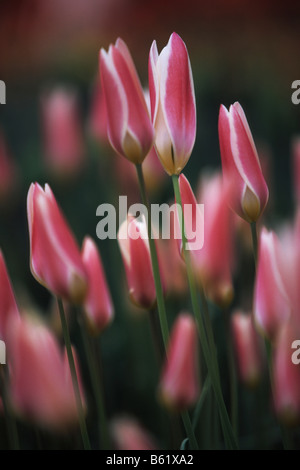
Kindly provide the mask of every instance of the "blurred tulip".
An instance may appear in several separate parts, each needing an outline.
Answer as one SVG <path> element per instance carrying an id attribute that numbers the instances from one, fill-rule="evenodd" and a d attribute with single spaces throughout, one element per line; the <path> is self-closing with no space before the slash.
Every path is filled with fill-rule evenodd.
<path id="1" fill-rule="evenodd" d="M 92 93 L 90 110 L 89 125 L 88 124 L 90 134 L 102 144 L 106 145 L 110 142 L 108 141 L 107 128 L 107 113 L 105 99 L 104 94 L 99 78 L 98 79 L 93 88 Z"/>
<path id="2" fill-rule="evenodd" d="M 257 331 L 253 323 L 253 318 L 251 314 L 246 314 L 239 311 L 234 311 L 231 317 L 231 328 L 236 360 L 241 381 L 248 387 L 253 388 L 259 383 L 263 375 L 265 363 L 263 344 L 262 340 Z"/>
<path id="3" fill-rule="evenodd" d="M 113 420 L 111 424 L 111 429 L 112 439 L 116 450 L 124 450 L 128 451 L 137 450 L 156 450 L 157 448 L 156 444 L 153 438 L 135 419 L 128 417 L 118 417 Z"/>
<path id="4" fill-rule="evenodd" d="M 0 339 L 6 340 L 6 335 L 7 325 L 11 317 L 19 317 L 19 311 L 16 302 L 11 283 L 8 273 L 4 257 L 2 252 L 0 249 Z"/>
<path id="5" fill-rule="evenodd" d="M 8 326 L 7 345 L 10 373 L 10 397 L 13 408 L 17 414 L 41 426 L 55 430 L 64 429 L 77 423 L 78 417 L 71 376 L 66 354 L 63 354 L 54 336 L 46 326 L 26 317 L 13 317 Z M 82 400 L 84 404 L 83 392 L 81 387 Z M 77 363 L 77 374 L 79 372 Z"/>
<path id="6" fill-rule="evenodd" d="M 258 262 L 255 285 L 254 296 L 254 314 L 255 322 L 259 329 L 269 338 L 273 339 L 282 325 L 291 313 L 291 301 L 288 295 L 283 278 L 279 241 L 274 232 L 269 232 L 263 227 L 260 236 L 259 245 Z"/>
<path id="7" fill-rule="evenodd" d="M 292 347 L 295 340 L 299 341 L 300 337 L 300 328 L 291 321 L 287 321 L 282 323 L 277 336 L 275 346 L 273 352 L 272 372 L 273 382 L 273 394 L 275 411 L 284 424 L 289 425 L 294 425 L 299 424 L 300 420 L 300 367 L 298 361 L 293 360 L 294 349 Z"/>
<path id="8" fill-rule="evenodd" d="M 171 332 L 167 353 L 167 358 L 161 375 L 159 387 L 159 397 L 164 405 L 174 410 L 181 411 L 195 404 L 199 396 L 200 390 L 198 352 L 198 339 L 196 323 L 191 315 L 186 313 L 181 313 L 177 318 Z"/>
<path id="9" fill-rule="evenodd" d="M 83 242 L 82 255 L 83 262 L 86 268 L 89 281 L 87 295 L 83 304 L 83 309 L 88 326 L 90 331 L 96 334 L 100 333 L 112 320 L 113 314 L 113 306 L 99 252 L 95 243 L 90 237 L 86 237 Z"/>
<path id="10" fill-rule="evenodd" d="M 219 119 L 219 139 L 223 173 L 225 184 L 230 184 L 232 188 L 230 200 L 230 206 L 239 216 L 250 222 L 255 222 L 263 212 L 268 200 L 269 192 L 264 178 L 254 142 L 245 114 L 240 104 L 237 102 L 230 106 L 229 111 L 222 104 L 220 108 Z"/>
<path id="11" fill-rule="evenodd" d="M 180 173 L 188 162 L 194 145 L 196 134 L 196 110 L 193 77 L 189 57 L 185 44 L 177 34 L 173 32 L 166 47 L 158 55 L 156 40 L 152 44 L 149 57 L 149 87 L 151 106 L 151 115 L 155 130 L 155 147 L 164 168 L 169 175 Z"/>
<path id="12" fill-rule="evenodd" d="M 30 263 L 31 271 L 35 279 L 56 295 L 73 303 L 81 303 L 84 299 L 87 292 L 88 285 L 86 271 L 82 261 L 80 251 L 73 236 L 49 186 L 46 183 L 44 191 L 39 184 L 35 183 L 30 186 L 27 199 L 27 208 L 30 242 Z"/>
<path id="13" fill-rule="evenodd" d="M 130 297 L 134 304 L 145 309 L 150 309 L 155 305 L 156 299 L 156 293 L 151 260 L 148 236 L 146 222 L 144 217 L 140 220 L 135 219 L 132 215 L 128 215 L 127 220 L 120 226 L 118 234 L 118 241 L 125 269 Z"/>
<path id="14" fill-rule="evenodd" d="M 44 92 L 41 98 L 42 112 L 42 123 L 44 151 L 46 164 L 47 169 L 55 176 L 63 179 L 78 176 L 84 167 L 85 161 L 85 155 L 82 126 L 80 121 L 79 110 L 78 95 L 74 89 L 61 87 L 58 87 L 48 92 Z"/>
<path id="15" fill-rule="evenodd" d="M 102 48 L 100 52 L 100 68 L 101 84 L 105 98 L 108 123 L 108 136 L 112 146 L 119 154 L 124 156 L 134 164 L 141 164 L 153 145 L 154 132 L 149 115 L 142 88 L 132 59 L 129 51 L 125 43 L 119 38 L 114 45 L 110 45 L 108 53 Z"/>

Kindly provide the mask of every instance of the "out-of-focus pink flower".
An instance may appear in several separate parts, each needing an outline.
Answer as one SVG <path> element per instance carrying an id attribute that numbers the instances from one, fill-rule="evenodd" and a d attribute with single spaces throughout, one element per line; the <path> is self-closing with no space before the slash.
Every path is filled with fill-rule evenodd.
<path id="1" fill-rule="evenodd" d="M 168 348 L 166 361 L 161 376 L 159 387 L 159 396 L 162 402 L 168 407 L 175 410 L 183 410 L 195 404 L 199 396 L 200 392 L 198 345 L 197 327 L 193 318 L 189 313 L 181 313 L 177 318 L 171 332 Z"/>
<path id="2" fill-rule="evenodd" d="M 168 42 L 159 55 L 155 40 L 152 44 L 149 57 L 149 87 L 152 119 L 155 129 L 155 146 L 159 157 L 164 168 L 168 174 L 179 174 L 185 166 L 189 159 L 194 145 L 196 134 L 196 111 L 193 78 L 189 57 L 185 44 L 177 34 L 173 32 Z"/>
<path id="3" fill-rule="evenodd" d="M 275 345 L 273 352 L 272 371 L 273 398 L 275 411 L 281 420 L 287 425 L 292 425 L 299 424 L 300 420 L 300 366 L 297 359 L 296 362 L 292 354 L 297 353 L 293 348 L 294 341 L 300 339 L 300 331 L 299 326 L 292 321 L 288 320 L 282 324 L 278 332 Z"/>
<path id="4" fill-rule="evenodd" d="M 101 84 L 105 98 L 107 114 L 108 132 L 108 136 L 112 146 L 119 154 L 124 156 L 133 163 L 138 164 L 142 163 L 144 159 L 149 152 L 153 144 L 154 133 L 143 92 L 131 55 L 124 41 L 118 38 L 115 45 L 110 45 L 108 53 L 102 48 L 100 52 L 100 68 Z"/>
<path id="5" fill-rule="evenodd" d="M 230 106 L 229 111 L 222 104 L 220 108 L 219 119 L 219 139 L 223 173 L 225 184 L 230 184 L 232 188 L 230 200 L 230 206 L 239 216 L 250 222 L 255 222 L 263 212 L 268 200 L 269 192 L 264 178 L 254 142 L 245 114 L 240 104 L 237 102 Z"/>
<path id="6" fill-rule="evenodd" d="M 42 124 L 44 151 L 46 165 L 48 170 L 57 177 L 61 178 L 65 178 L 77 176 L 83 169 L 85 162 L 85 153 L 83 137 L 83 129 L 80 121 L 79 110 L 78 95 L 74 89 L 62 87 L 58 87 L 50 91 L 44 92 L 41 98 L 42 112 Z"/>
<path id="7" fill-rule="evenodd" d="M 223 187 L 221 175 L 217 174 L 210 178 L 206 178 L 201 181 L 201 189 L 200 196 L 203 207 L 199 206 L 191 187 L 186 177 L 182 173 L 179 178 L 179 185 L 183 208 L 184 219 L 187 239 L 192 240 L 197 237 L 198 242 L 188 243 L 189 250 L 194 270 L 198 279 L 204 287 L 207 296 L 213 301 L 222 306 L 226 306 L 231 302 L 233 295 L 232 277 L 233 261 L 232 233 L 230 225 L 230 212 L 226 204 L 228 189 Z"/>
<path id="8" fill-rule="evenodd" d="M 4 257 L 2 252 L 0 249 L 0 339 L 6 340 L 6 335 L 7 325 L 11 317 L 19 317 L 19 311 L 16 302 L 11 283 L 8 273 Z"/>
<path id="9" fill-rule="evenodd" d="M 283 274 L 282 256 L 280 252 L 280 247 L 278 239 L 273 231 L 269 232 L 263 227 L 260 235 L 259 242 L 258 264 L 257 269 L 254 294 L 254 314 L 255 322 L 258 327 L 265 335 L 271 339 L 276 335 L 281 326 L 291 314 L 292 308 L 291 299 L 286 289 Z"/>
<path id="10" fill-rule="evenodd" d="M 35 183 L 30 186 L 27 199 L 27 208 L 30 243 L 30 263 L 31 271 L 36 280 L 46 287 L 56 295 L 74 303 L 80 303 L 84 300 L 88 286 L 86 271 L 82 261 L 80 251 L 73 235 L 57 203 L 50 187 L 46 183 L 44 191 L 39 184 Z"/>
<path id="11" fill-rule="evenodd" d="M 296 204 L 300 206 L 300 136 L 293 138 L 292 145 L 292 157 L 293 179 L 293 185 L 294 199 Z"/>
<path id="12" fill-rule="evenodd" d="M 130 297 L 134 304 L 146 309 L 151 309 L 154 305 L 156 301 L 156 293 L 152 267 L 147 229 L 146 222 L 144 217 L 140 220 L 135 219 L 130 213 L 127 218 L 120 227 L 118 233 L 118 240 L 125 269 Z"/>
<path id="13" fill-rule="evenodd" d="M 87 295 L 83 304 L 83 308 L 88 326 L 91 332 L 98 334 L 111 322 L 113 315 L 113 305 L 101 259 L 100 254 L 94 241 L 90 237 L 86 237 L 83 242 L 82 255 L 83 262 L 86 268 L 89 282 Z"/>
<path id="14" fill-rule="evenodd" d="M 234 311 L 231 317 L 231 325 L 232 337 L 239 374 L 241 381 L 247 386 L 252 388 L 257 386 L 262 377 L 264 371 L 265 363 L 263 344 L 262 340 L 257 331 L 253 323 L 253 318 L 251 314 L 247 314 L 239 311 Z"/>
<path id="15" fill-rule="evenodd" d="M 110 427 L 114 446 L 116 450 L 125 450 L 129 451 L 134 450 L 157 450 L 157 445 L 153 437 L 134 419 L 130 417 L 121 416 L 123 417 L 118 417 L 113 420 Z"/>
<path id="16" fill-rule="evenodd" d="M 10 400 L 15 411 L 23 417 L 41 426 L 57 430 L 66 428 L 77 423 L 78 417 L 75 397 L 72 384 L 72 380 L 66 354 L 61 351 L 58 343 L 53 335 L 46 326 L 26 317 L 14 317 L 9 321 L 7 339 L 7 353 L 10 371 Z M 84 404 L 84 395 L 79 376 L 82 400 Z M 79 371 L 76 357 L 77 375 Z"/>
<path id="17" fill-rule="evenodd" d="M 19 181 L 19 173 L 15 163 L 10 154 L 7 148 L 3 132 L 0 129 L 0 204 L 3 202 L 9 202 L 9 197 L 10 199 L 18 187 Z"/>
<path id="18" fill-rule="evenodd" d="M 105 99 L 102 87 L 99 78 L 92 89 L 91 105 L 89 121 L 89 131 L 93 137 L 99 141 L 100 143 L 105 145 L 109 143 L 108 139 L 107 130 L 107 113 Z"/>

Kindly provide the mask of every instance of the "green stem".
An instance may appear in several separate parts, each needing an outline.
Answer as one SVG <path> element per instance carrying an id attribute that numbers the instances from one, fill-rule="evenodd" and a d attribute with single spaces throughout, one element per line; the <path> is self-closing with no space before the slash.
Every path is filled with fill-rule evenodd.
<path id="1" fill-rule="evenodd" d="M 194 431 L 189 415 L 187 411 L 183 411 L 182 413 L 181 411 L 181 417 L 187 434 L 189 441 L 189 446 L 191 450 L 199 450 L 199 447 L 197 441 L 195 437 Z"/>
<path id="2" fill-rule="evenodd" d="M 219 373 L 217 364 L 215 347 L 210 347 L 212 340 L 208 341 L 204 322 L 201 314 L 197 295 L 197 291 L 191 265 L 189 250 L 186 249 L 186 240 L 181 196 L 179 186 L 178 175 L 172 175 L 172 179 L 176 201 L 180 208 L 179 218 L 180 222 L 184 256 L 186 265 L 192 305 L 197 325 L 202 348 L 208 371 L 214 391 L 219 411 L 225 442 L 229 449 L 237 449 L 237 444 L 228 415 L 227 410 L 225 405 L 221 388 Z M 201 288 L 200 293 L 202 292 L 202 303 L 206 306 L 204 309 L 206 328 L 209 324 L 207 304 L 204 293 Z M 209 327 L 208 329 L 208 334 L 210 338 Z"/>
<path id="3" fill-rule="evenodd" d="M 83 444 L 85 450 L 90 450 L 91 448 L 86 426 L 83 407 L 80 392 L 74 359 L 72 350 L 71 343 L 68 326 L 66 320 L 63 304 L 61 299 L 57 298 L 63 334 L 66 348 L 69 365 L 71 374 L 72 381 L 75 397 L 78 413 L 79 422 Z"/>
<path id="4" fill-rule="evenodd" d="M 157 300 L 157 304 L 160 322 L 160 325 L 164 343 L 165 350 L 166 350 L 169 338 L 169 332 L 166 312 L 163 293 L 162 285 L 160 276 L 158 258 L 154 240 L 152 234 L 151 217 L 151 213 L 150 206 L 148 201 L 143 173 L 141 164 L 137 164 L 136 167 L 140 190 L 142 202 L 147 209 L 148 217 L 148 235 L 153 274 L 155 285 Z"/>
<path id="5" fill-rule="evenodd" d="M 257 230 L 257 226 L 256 222 L 251 222 L 253 223 L 250 223 L 252 239 L 253 251 L 254 260 L 255 264 L 255 268 L 257 268 L 258 250 L 258 243 Z"/>
<path id="6" fill-rule="evenodd" d="M 16 422 L 12 412 L 7 391 L 8 389 L 9 377 L 9 373 L 7 364 L 0 365 L 1 392 L 2 402 L 6 421 L 8 436 L 11 450 L 19 450 L 20 448 L 19 438 L 17 428 Z"/>
<path id="7" fill-rule="evenodd" d="M 223 312 L 223 317 L 225 325 L 225 330 L 227 349 L 227 356 L 229 376 L 230 390 L 231 414 L 231 421 L 234 433 L 238 436 L 238 395 L 237 380 L 236 367 L 234 353 L 233 344 L 230 329 L 230 315 L 228 310 Z"/>
<path id="8" fill-rule="evenodd" d="M 100 436 L 102 445 L 101 446 L 103 450 L 110 450 L 111 448 L 108 429 L 105 406 L 104 403 L 104 395 L 103 388 L 101 385 L 99 373 L 94 352 L 91 347 L 90 338 L 87 333 L 86 327 L 82 318 L 82 316 L 78 310 L 76 310 L 77 316 L 77 321 L 79 325 L 80 330 L 84 349 L 88 367 L 92 387 L 97 410 L 99 426 Z"/>

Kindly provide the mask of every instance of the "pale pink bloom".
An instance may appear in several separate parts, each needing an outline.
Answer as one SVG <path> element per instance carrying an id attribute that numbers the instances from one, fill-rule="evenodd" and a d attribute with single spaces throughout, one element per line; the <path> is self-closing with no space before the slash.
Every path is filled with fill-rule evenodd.
<path id="1" fill-rule="evenodd" d="M 240 380 L 248 387 L 256 387 L 263 375 L 265 366 L 265 359 L 262 339 L 254 325 L 253 318 L 251 314 L 238 311 L 234 311 L 231 317 L 231 327 L 232 337 Z"/>
<path id="2" fill-rule="evenodd" d="M 108 143 L 107 128 L 107 113 L 104 93 L 99 79 L 97 76 L 98 79 L 94 86 L 92 91 L 91 104 L 90 114 L 89 121 L 89 130 L 91 134 L 94 138 L 98 139 L 100 143 L 105 145 Z"/>
<path id="3" fill-rule="evenodd" d="M 171 332 L 167 353 L 167 358 L 162 371 L 159 386 L 159 396 L 162 402 L 168 407 L 175 410 L 183 410 L 190 407 L 195 404 L 200 394 L 198 337 L 196 324 L 192 316 L 187 313 L 180 313 L 177 318 Z"/>
<path id="4" fill-rule="evenodd" d="M 166 45 L 158 55 L 156 40 L 152 44 L 149 57 L 149 87 L 151 106 L 151 115 L 155 131 L 155 147 L 162 164 L 168 174 L 179 174 L 188 162 L 194 145 L 196 134 L 196 110 L 193 77 L 188 53 L 184 43 L 178 34 L 172 33 Z"/>
<path id="5" fill-rule="evenodd" d="M 230 106 L 229 111 L 222 104 L 220 108 L 219 119 L 219 139 L 223 173 L 225 184 L 230 184 L 232 187 L 231 195 L 229 203 L 232 209 L 241 217 L 250 222 L 255 222 L 263 212 L 268 200 L 269 192 L 262 171 L 256 148 L 254 142 L 245 114 L 240 104 L 237 102 Z"/>
<path id="6" fill-rule="evenodd" d="M 152 267 L 146 222 L 144 217 L 140 220 L 135 219 L 130 213 L 127 218 L 120 227 L 118 233 L 118 241 L 125 269 L 127 280 L 130 298 L 136 305 L 150 310 L 155 304 L 156 300 L 156 293 Z"/>
<path id="7" fill-rule="evenodd" d="M 112 422 L 110 427 L 114 446 L 116 450 L 124 450 L 128 451 L 137 450 L 157 450 L 157 445 L 154 439 L 151 434 L 142 427 L 138 421 L 130 417 L 123 416 L 114 418 Z"/>
<path id="8" fill-rule="evenodd" d="M 118 38 L 115 45 L 110 45 L 108 53 L 102 48 L 100 52 L 100 68 L 101 84 L 105 98 L 107 114 L 108 136 L 112 146 L 117 153 L 124 156 L 133 163 L 138 164 L 142 163 L 144 159 L 149 152 L 153 144 L 154 133 L 142 88 L 130 53 L 124 41 Z"/>
<path id="9" fill-rule="evenodd" d="M 43 285 L 57 296 L 75 303 L 80 303 L 84 300 L 87 290 L 88 284 L 86 272 L 81 256 L 80 250 L 70 229 L 62 213 L 48 184 L 46 184 L 44 190 L 40 185 L 36 183 L 30 186 L 27 199 L 27 208 L 30 243 L 30 263 L 31 271 L 36 280 Z"/>
<path id="10" fill-rule="evenodd" d="M 42 122 L 43 140 L 45 160 L 47 168 L 57 177 L 66 177 L 78 175 L 85 163 L 85 154 L 82 125 L 80 120 L 78 96 L 75 89 L 62 87 L 57 87 L 50 91 L 44 92 L 41 98 L 42 112 Z"/>
<path id="11" fill-rule="evenodd" d="M 77 408 L 67 356 L 61 349 L 55 337 L 46 326 L 27 317 L 15 317 L 9 322 L 7 340 L 7 356 L 9 361 L 10 377 L 10 399 L 14 410 L 21 416 L 41 426 L 53 429 L 64 429 L 78 422 Z M 83 392 L 79 376 L 82 400 L 85 408 Z M 75 360 L 78 376 L 79 372 L 76 356 Z"/>
<path id="12" fill-rule="evenodd" d="M 6 341 L 6 334 L 7 326 L 9 322 L 11 317 L 19 317 L 19 311 L 16 302 L 13 290 L 2 251 L 0 249 L 0 339 Z"/>
<path id="13" fill-rule="evenodd" d="M 259 239 L 258 263 L 255 283 L 254 296 L 254 314 L 255 322 L 259 329 L 270 339 L 274 338 L 283 323 L 287 320 L 291 313 L 292 307 L 292 302 L 291 298 L 288 294 L 284 280 L 283 263 L 280 244 L 276 235 L 273 231 L 269 232 L 263 227 Z"/>
<path id="14" fill-rule="evenodd" d="M 88 289 L 86 297 L 83 304 L 83 309 L 88 326 L 90 331 L 96 334 L 100 333 L 112 320 L 114 312 L 113 305 L 106 278 L 101 259 L 100 254 L 94 241 L 90 237 L 86 237 L 83 242 L 82 255 L 83 262 L 86 268 L 88 279 Z"/>

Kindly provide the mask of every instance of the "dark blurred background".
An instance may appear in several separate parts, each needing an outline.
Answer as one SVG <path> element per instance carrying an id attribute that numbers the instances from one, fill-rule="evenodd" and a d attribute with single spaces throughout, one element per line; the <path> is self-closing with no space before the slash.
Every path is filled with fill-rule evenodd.
<path id="1" fill-rule="evenodd" d="M 0 79 L 6 82 L 6 105 L 0 105 L 0 124 L 10 156 L 17 168 L 18 188 L 13 195 L 0 201 L 0 243 L 22 308 L 32 303 L 42 310 L 50 306 L 50 295 L 32 279 L 29 269 L 29 246 L 26 213 L 26 196 L 31 181 L 49 182 L 80 243 L 86 233 L 96 238 L 96 207 L 103 202 L 116 202 L 121 191 L 109 160 L 117 158 L 107 147 L 91 137 L 88 129 L 93 86 L 98 77 L 98 55 L 101 47 L 107 48 L 120 35 L 129 47 L 141 78 L 143 85 L 147 86 L 147 70 L 148 54 L 152 41 L 156 39 L 159 51 L 166 43 L 174 30 L 182 37 L 188 48 L 194 77 L 197 106 L 198 124 L 196 144 L 191 158 L 185 170 L 187 176 L 195 186 L 201 171 L 207 167 L 220 168 L 220 159 L 217 126 L 220 103 L 228 106 L 238 100 L 244 109 L 265 168 L 270 190 L 271 219 L 290 217 L 294 210 L 291 147 L 292 138 L 300 134 L 300 107 L 291 103 L 291 83 L 300 78 L 300 3 L 292 1 L 252 0 L 203 1 L 195 0 L 0 0 Z M 132 393 L 131 406 L 134 411 L 151 417 L 152 409 L 145 407 L 139 396 L 149 384 L 144 375 L 144 363 L 151 364 L 150 356 L 138 356 L 130 338 L 139 338 L 142 344 L 141 326 L 133 321 L 129 329 L 131 335 L 124 337 L 119 327 L 125 322 L 122 312 L 128 308 L 119 292 L 123 287 L 123 269 L 116 241 L 98 242 L 116 306 L 116 323 L 103 339 L 105 359 L 112 361 L 106 370 L 111 409 L 125 409 L 128 396 Z M 81 176 L 74 181 L 58 181 L 46 171 L 44 164 L 40 98 L 44 89 L 56 85 L 72 85 L 79 93 L 81 119 L 86 145 L 86 164 Z M 167 183 L 154 198 L 163 200 L 172 197 L 171 185 Z M 123 356 L 124 347 L 128 348 L 128 356 Z M 134 368 L 127 367 L 133 357 Z"/>

